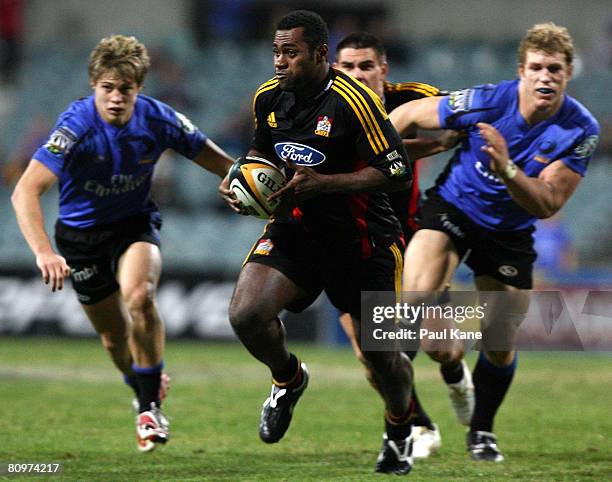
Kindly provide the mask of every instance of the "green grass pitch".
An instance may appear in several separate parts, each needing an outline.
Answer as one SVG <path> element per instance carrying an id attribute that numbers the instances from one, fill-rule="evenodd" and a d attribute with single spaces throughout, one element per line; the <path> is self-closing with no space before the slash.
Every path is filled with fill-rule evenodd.
<path id="1" fill-rule="evenodd" d="M 268 446 L 259 441 L 257 427 L 261 405 L 269 391 L 269 373 L 238 344 L 218 344 L 178 341 L 168 342 L 165 364 L 173 382 L 165 409 L 171 420 L 172 437 L 168 445 L 150 454 L 139 454 L 135 448 L 134 419 L 130 405 L 131 395 L 96 340 L 1 338 L 0 343 L 0 462 L 62 462 L 64 471 L 62 475 L 31 480 L 106 480 L 110 481 L 165 480 L 298 480 L 383 480 L 394 476 L 374 475 L 373 468 L 382 436 L 382 402 L 364 379 L 362 370 L 348 349 L 327 349 L 310 346 L 291 346 L 309 365 L 312 382 L 297 406 L 291 428 L 280 443 Z M 454 420 L 447 394 L 434 363 L 422 354 L 417 358 L 416 373 L 420 397 L 441 429 L 444 444 L 437 456 L 416 463 L 407 481 L 593 481 L 612 480 L 612 356 L 608 354 L 558 353 L 521 353 L 516 379 L 497 418 L 495 429 L 507 460 L 499 465 L 470 462 L 464 447 L 465 429 Z M 15 476 L 0 475 L 0 479 L 17 480 Z M 473 365 L 475 357 L 471 354 L 468 361 Z"/>

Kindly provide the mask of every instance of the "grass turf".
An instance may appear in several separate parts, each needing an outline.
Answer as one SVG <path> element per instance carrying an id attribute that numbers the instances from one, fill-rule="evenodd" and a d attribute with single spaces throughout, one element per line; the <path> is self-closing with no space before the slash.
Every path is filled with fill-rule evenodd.
<path id="1" fill-rule="evenodd" d="M 311 346 L 291 346 L 310 365 L 311 383 L 296 409 L 291 428 L 281 442 L 270 446 L 258 441 L 257 428 L 260 407 L 269 390 L 269 373 L 237 344 L 217 344 L 177 341 L 167 343 L 166 362 L 173 383 L 165 408 L 171 419 L 172 436 L 168 445 L 150 454 L 139 454 L 135 448 L 134 424 L 130 404 L 131 395 L 96 340 L 0 338 L 0 420 L 3 434 L 0 449 L 0 462 L 62 462 L 65 472 L 48 480 L 369 480 L 382 480 L 372 472 L 382 436 L 382 402 L 364 380 L 362 371 L 349 349 L 328 349 Z M 521 353 L 516 379 L 497 417 L 495 429 L 507 460 L 500 465 L 470 462 L 465 450 L 465 429 L 454 420 L 447 394 L 434 363 L 421 354 L 416 363 L 417 385 L 420 398 L 442 431 L 443 445 L 438 455 L 416 463 L 408 480 L 445 481 L 564 481 L 609 480 L 612 475 L 612 420 L 610 416 L 611 356 L 575 353 Z M 467 359 L 474 364 L 474 354 Z"/>

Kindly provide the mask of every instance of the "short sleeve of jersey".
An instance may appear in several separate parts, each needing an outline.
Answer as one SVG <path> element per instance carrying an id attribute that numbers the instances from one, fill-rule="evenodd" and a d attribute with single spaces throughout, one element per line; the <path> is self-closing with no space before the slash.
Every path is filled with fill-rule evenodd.
<path id="1" fill-rule="evenodd" d="M 588 164 L 592 157 L 595 151 L 599 141 L 599 127 L 595 121 L 589 125 L 584 134 L 571 150 L 567 154 L 567 156 L 563 156 L 561 160 L 565 165 L 582 176 L 584 176 L 586 172 Z"/>
<path id="2" fill-rule="evenodd" d="M 158 101 L 156 106 L 159 110 L 155 115 L 161 115 L 164 127 L 164 137 L 160 140 L 163 144 L 189 159 L 194 159 L 203 148 L 207 138 L 185 115 Z"/>
<path id="3" fill-rule="evenodd" d="M 42 146 L 34 153 L 33 158 L 42 163 L 53 172 L 56 176 L 60 177 L 65 166 L 69 160 L 72 153 L 77 146 L 80 139 L 84 136 L 88 129 L 86 123 L 75 114 L 72 108 L 62 114 L 59 119 L 44 145 Z"/>
<path id="4" fill-rule="evenodd" d="M 355 143 L 358 156 L 366 161 L 368 165 L 377 169 L 387 177 L 399 180 L 408 180 L 412 178 L 409 160 L 399 135 L 390 122 L 387 114 L 380 98 L 368 89 L 356 87 L 356 82 L 338 77 L 334 83 L 334 90 L 345 100 L 350 119 L 353 124 L 351 131 L 355 133 Z"/>
<path id="5" fill-rule="evenodd" d="M 466 89 L 454 91 L 442 99 L 439 105 L 438 110 L 440 124 L 442 129 L 465 129 L 474 125 L 479 122 L 491 122 L 499 117 L 500 113 L 502 112 L 504 99 L 501 92 L 506 90 L 497 85 L 487 84 Z"/>
<path id="6" fill-rule="evenodd" d="M 265 153 L 273 151 L 273 144 L 271 134 L 266 117 L 266 111 L 265 107 L 266 101 L 270 94 L 264 94 L 277 87 L 278 82 L 274 79 L 261 85 L 254 95 L 253 104 L 253 112 L 255 127 L 251 147 L 260 152 Z M 270 122 L 274 124 L 275 120 L 270 118 Z"/>

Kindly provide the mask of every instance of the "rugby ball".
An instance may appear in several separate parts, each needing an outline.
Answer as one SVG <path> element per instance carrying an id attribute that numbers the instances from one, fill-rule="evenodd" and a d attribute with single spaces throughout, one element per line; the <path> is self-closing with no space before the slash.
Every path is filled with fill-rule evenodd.
<path id="1" fill-rule="evenodd" d="M 251 156 L 246 156 L 238 159 L 229 171 L 229 177 L 230 189 L 249 215 L 264 219 L 268 219 L 279 203 L 279 199 L 268 202 L 267 197 L 281 188 L 286 182 L 286 178 L 283 172 L 272 162 L 262 158 Z"/>

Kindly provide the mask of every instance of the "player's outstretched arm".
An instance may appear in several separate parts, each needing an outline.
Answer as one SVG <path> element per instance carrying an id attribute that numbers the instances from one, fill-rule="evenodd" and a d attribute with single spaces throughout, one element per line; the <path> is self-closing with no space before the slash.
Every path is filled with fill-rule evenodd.
<path id="1" fill-rule="evenodd" d="M 502 135 L 492 125 L 485 123 L 477 123 L 480 133 L 486 143 L 481 149 L 491 157 L 491 163 L 490 167 L 505 184 L 514 201 L 531 214 L 542 219 L 550 217 L 559 211 L 575 190 L 581 180 L 581 175 L 568 168 L 561 160 L 556 160 L 543 169 L 537 178 L 529 177 L 513 163 L 510 158 L 506 142 Z"/>
<path id="2" fill-rule="evenodd" d="M 194 162 L 209 171 L 217 175 L 223 179 L 226 175 L 234 162 L 234 159 L 230 156 L 210 139 L 207 139 L 203 148 L 194 160 Z"/>
<path id="3" fill-rule="evenodd" d="M 56 175 L 41 163 L 34 159 L 30 163 L 17 184 L 11 198 L 21 232 L 35 255 L 37 265 L 41 272 L 44 284 L 50 284 L 52 291 L 63 289 L 64 279 L 71 273 L 65 259 L 54 251 L 44 227 L 44 217 L 40 201 L 40 197 L 57 181 Z"/>
<path id="4" fill-rule="evenodd" d="M 414 160 L 420 159 L 424 157 L 432 156 L 446 151 L 453 148 L 462 140 L 466 137 L 466 133 L 463 131 L 448 130 L 434 138 L 428 138 L 422 137 L 411 139 L 403 139 L 402 142 L 410 158 Z"/>
<path id="5" fill-rule="evenodd" d="M 424 129 L 437 129 L 441 128 L 438 113 L 438 107 L 441 101 L 445 97 L 439 96 L 427 97 L 402 104 L 392 111 L 389 115 L 389 119 L 402 138 L 419 128 Z"/>

